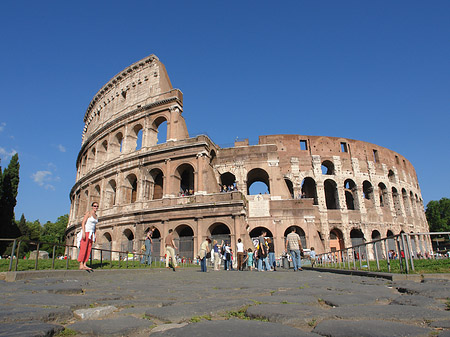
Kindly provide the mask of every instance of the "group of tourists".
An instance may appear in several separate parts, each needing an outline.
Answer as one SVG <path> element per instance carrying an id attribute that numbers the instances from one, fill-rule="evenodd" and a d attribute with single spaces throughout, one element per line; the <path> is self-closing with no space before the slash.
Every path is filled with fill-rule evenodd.
<path id="1" fill-rule="evenodd" d="M 267 237 L 267 232 L 263 231 L 259 237 L 253 241 L 253 247 L 246 249 L 240 237 L 237 241 L 236 248 L 236 255 L 233 251 L 228 241 L 223 241 L 219 244 L 216 239 L 211 242 L 210 238 L 205 239 L 201 244 L 199 252 L 199 257 L 201 268 L 201 272 L 207 272 L 207 260 L 211 259 L 213 263 L 214 269 L 216 271 L 220 270 L 221 263 L 223 260 L 223 270 L 228 271 L 233 270 L 233 262 L 236 262 L 237 271 L 250 270 L 254 269 L 261 272 L 266 271 L 276 271 L 277 265 L 275 255 L 275 249 L 273 239 Z M 291 232 L 287 235 L 285 243 L 285 252 L 289 252 L 292 262 L 294 271 L 302 271 L 301 264 L 301 258 L 303 255 L 303 249 L 301 243 L 300 237 L 296 232 L 295 227 L 291 227 Z"/>
<path id="2" fill-rule="evenodd" d="M 207 259 L 212 259 L 215 271 L 219 271 L 222 260 L 224 271 L 233 270 L 234 257 L 237 259 L 237 270 L 239 271 L 255 269 L 259 271 L 276 271 L 275 249 L 273 240 L 267 237 L 267 231 L 262 231 L 260 236 L 254 242 L 254 247 L 245 248 L 241 238 L 239 238 L 236 246 L 236 255 L 234 255 L 233 249 L 228 241 L 223 241 L 219 244 L 217 240 L 212 240 L 208 237 L 200 244 L 199 257 L 202 272 L 207 272 Z M 92 246 L 96 239 L 95 235 L 98 218 L 97 214 L 98 206 L 98 202 L 93 202 L 91 210 L 84 215 L 81 232 L 77 235 L 77 245 L 80 249 L 78 257 L 79 264 L 79 270 L 93 270 L 86 265 L 90 255 Z M 290 253 L 292 260 L 294 271 L 301 270 L 301 256 L 303 253 L 300 237 L 296 232 L 295 227 L 291 227 L 291 232 L 287 235 L 285 243 L 285 251 Z M 165 261 L 166 267 L 175 271 L 178 266 L 178 261 L 175 251 L 178 249 L 175 243 L 173 233 L 173 229 L 169 229 L 168 234 L 164 239 L 165 253 Z M 141 249 L 143 252 L 141 263 L 152 264 L 152 250 L 153 252 L 152 237 L 156 227 L 152 226 L 145 235 L 144 243 Z"/>
<path id="3" fill-rule="evenodd" d="M 220 190 L 220 192 L 224 193 L 229 192 L 239 191 L 238 190 L 238 189 L 236 185 L 234 184 L 232 185 L 221 185 Z"/>

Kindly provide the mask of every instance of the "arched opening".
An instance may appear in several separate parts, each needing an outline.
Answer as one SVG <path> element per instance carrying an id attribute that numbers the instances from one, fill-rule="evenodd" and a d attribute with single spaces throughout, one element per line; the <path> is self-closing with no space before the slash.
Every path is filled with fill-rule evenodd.
<path id="1" fill-rule="evenodd" d="M 405 210 L 406 215 L 409 216 L 411 215 L 411 211 L 410 204 L 408 199 L 408 195 L 405 189 L 403 187 L 402 192 L 402 197 Z"/>
<path id="2" fill-rule="evenodd" d="M 236 180 L 235 175 L 229 172 L 227 172 L 220 175 L 220 184 L 221 184 L 220 188 L 222 192 L 233 191 L 235 190 L 235 184 Z"/>
<path id="3" fill-rule="evenodd" d="M 256 227 L 250 231 L 249 235 L 255 245 L 255 241 L 257 245 L 257 239 L 264 231 L 267 233 L 266 237 L 268 237 L 272 238 L 273 236 L 272 232 L 268 229 L 264 227 Z M 256 248 L 256 245 L 255 246 Z"/>
<path id="4" fill-rule="evenodd" d="M 384 183 L 379 183 L 378 186 L 379 191 L 379 195 L 380 207 L 384 207 L 388 205 L 387 193 L 387 189 Z"/>
<path id="5" fill-rule="evenodd" d="M 286 238 L 289 233 L 291 233 L 293 227 L 295 228 L 295 232 L 299 235 L 302 247 L 303 248 L 305 249 L 308 248 L 306 244 L 306 236 L 304 231 L 301 227 L 297 226 L 294 225 L 287 228 L 284 232 L 283 239 L 283 244 L 286 240 Z"/>
<path id="6" fill-rule="evenodd" d="M 393 237 L 394 235 L 392 231 L 390 230 L 388 230 L 386 234 L 387 240 L 388 250 L 393 251 L 397 250 L 396 249 L 395 244 L 395 239 Z"/>
<path id="7" fill-rule="evenodd" d="M 345 193 L 346 205 L 348 210 L 354 210 L 356 209 L 355 204 L 355 199 L 357 189 L 354 181 L 350 179 L 347 179 L 344 183 L 344 189 Z"/>
<path id="8" fill-rule="evenodd" d="M 339 208 L 338 204 L 337 187 L 336 183 L 332 180 L 331 179 L 327 179 L 324 183 L 324 188 L 326 201 L 326 205 L 327 209 L 337 209 Z"/>
<path id="9" fill-rule="evenodd" d="M 377 256 L 379 259 L 383 258 L 383 253 L 381 241 L 379 241 L 375 243 L 374 248 L 375 246 L 376 248 L 376 252 Z M 376 240 L 381 239 L 381 235 L 379 231 L 375 230 L 373 230 L 371 236 L 372 240 Z M 374 256 L 375 254 L 375 248 L 374 249 Z"/>
<path id="10" fill-rule="evenodd" d="M 135 140 L 136 138 L 135 150 L 140 150 L 142 147 L 143 128 L 142 125 L 138 124 L 133 128 Z"/>
<path id="11" fill-rule="evenodd" d="M 306 177 L 302 182 L 301 189 L 301 197 L 304 198 L 313 198 L 314 200 L 314 205 L 318 204 L 317 192 L 316 183 L 314 179 L 310 177 Z"/>
<path id="12" fill-rule="evenodd" d="M 98 148 L 97 154 L 98 160 L 98 162 L 100 165 L 104 163 L 103 162 L 107 160 L 108 143 L 107 140 L 103 140 Z"/>
<path id="13" fill-rule="evenodd" d="M 122 238 L 121 249 L 123 251 L 133 252 L 134 250 L 133 241 L 134 243 L 134 236 L 133 232 L 129 229 L 125 229 L 123 232 Z"/>
<path id="14" fill-rule="evenodd" d="M 388 177 L 388 178 L 391 183 L 395 183 L 395 172 L 394 174 L 393 170 L 389 170 Z"/>
<path id="15" fill-rule="evenodd" d="M 410 191 L 410 196 L 411 210 L 411 214 L 414 218 L 415 217 L 417 212 L 416 207 L 416 205 L 414 195 L 412 191 Z"/>
<path id="16" fill-rule="evenodd" d="M 330 160 L 326 160 L 324 161 L 323 161 L 321 166 L 322 174 L 325 175 L 333 175 L 335 174 L 335 170 L 333 162 L 329 161 Z"/>
<path id="17" fill-rule="evenodd" d="M 265 170 L 258 168 L 251 170 L 247 175 L 247 194 L 249 195 L 266 194 L 270 194 L 270 188 L 269 175 Z"/>
<path id="18" fill-rule="evenodd" d="M 351 230 L 350 235 L 352 246 L 354 246 L 362 244 L 365 242 L 364 234 L 362 233 L 361 229 L 359 229 L 355 228 Z"/>
<path id="19" fill-rule="evenodd" d="M 217 158 L 216 152 L 213 150 L 211 150 L 210 153 L 210 165 L 213 165 L 211 166 L 215 165 L 216 161 L 216 156 Z"/>
<path id="20" fill-rule="evenodd" d="M 90 152 L 89 161 L 89 165 L 90 169 L 94 168 L 95 166 L 96 151 L 95 147 L 93 147 Z"/>
<path id="21" fill-rule="evenodd" d="M 344 242 L 343 235 L 342 231 L 336 228 L 333 228 L 330 232 L 330 250 L 333 252 L 341 250 L 345 248 Z"/>
<path id="22" fill-rule="evenodd" d="M 192 260 L 194 256 L 194 234 L 193 230 L 190 226 L 186 225 L 179 225 L 174 231 L 176 234 L 174 240 L 178 248 L 178 253 L 180 257 L 190 259 Z"/>
<path id="23" fill-rule="evenodd" d="M 193 195 L 194 193 L 194 171 L 193 167 L 189 164 L 183 164 L 178 167 L 176 172 L 176 176 L 180 181 L 180 187 L 179 194 L 180 196 Z"/>
<path id="24" fill-rule="evenodd" d="M 86 174 L 87 170 L 87 154 L 84 154 L 81 161 L 81 172 L 83 175 Z"/>
<path id="25" fill-rule="evenodd" d="M 114 143 L 117 152 L 121 153 L 123 149 L 123 134 L 120 132 L 118 132 L 115 136 L 115 145 Z"/>
<path id="26" fill-rule="evenodd" d="M 155 228 L 152 235 L 152 254 L 153 258 L 156 258 L 160 256 L 161 250 L 161 234 L 158 228 L 155 227 Z M 149 229 L 150 231 L 150 225 L 149 228 L 148 226 L 144 232 L 144 233 L 148 233 Z M 140 246 L 144 243 L 144 239 L 140 242 Z"/>
<path id="27" fill-rule="evenodd" d="M 400 216 L 402 215 L 401 202 L 399 194 L 396 188 L 394 187 L 392 187 L 392 194 L 394 206 L 396 214 L 396 216 Z"/>
<path id="28" fill-rule="evenodd" d="M 294 193 L 293 184 L 291 180 L 287 178 L 284 178 L 284 180 L 289 191 L 291 198 L 294 199 Z"/>
<path id="29" fill-rule="evenodd" d="M 92 197 L 90 205 L 91 204 L 94 202 L 98 202 L 96 203 L 100 204 L 101 189 L 99 185 L 96 185 L 94 188 Z"/>
<path id="30" fill-rule="evenodd" d="M 153 181 L 153 185 L 151 188 L 151 192 L 152 200 L 161 199 L 163 196 L 163 186 L 164 182 L 163 175 L 162 171 L 159 169 L 154 169 L 150 171 L 150 175 Z"/>
<path id="31" fill-rule="evenodd" d="M 369 200 L 373 200 L 373 188 L 372 184 L 368 181 L 367 180 L 363 182 L 363 195 L 364 199 Z"/>
<path id="32" fill-rule="evenodd" d="M 160 117 L 155 120 L 154 124 L 156 132 L 156 144 L 161 144 L 167 142 L 167 135 L 168 137 L 167 130 L 167 121 L 164 117 Z"/>
<path id="33" fill-rule="evenodd" d="M 106 193 L 105 198 L 105 207 L 111 207 L 115 205 L 116 203 L 116 184 L 115 180 L 110 180 L 107 185 L 105 193 Z"/>
<path id="34" fill-rule="evenodd" d="M 231 243 L 231 234 L 230 230 L 228 226 L 222 223 L 214 223 L 209 227 L 208 231 L 210 236 L 212 240 L 217 240 L 218 244 L 221 244 L 222 241 L 225 242 Z"/>
<path id="35" fill-rule="evenodd" d="M 89 206 L 89 191 L 87 190 L 85 190 L 84 193 L 81 194 L 81 205 L 80 209 L 81 213 L 80 215 L 84 215 L 89 209 L 88 204 Z"/>
<path id="36" fill-rule="evenodd" d="M 125 203 L 132 203 L 136 202 L 137 198 L 137 179 L 136 175 L 132 174 L 130 174 L 126 177 L 125 194 Z"/>
<path id="37" fill-rule="evenodd" d="M 103 251 L 102 255 L 105 260 L 111 260 L 112 241 L 112 237 L 110 233 L 109 232 L 105 232 L 102 237 L 100 247 L 106 251 Z"/>

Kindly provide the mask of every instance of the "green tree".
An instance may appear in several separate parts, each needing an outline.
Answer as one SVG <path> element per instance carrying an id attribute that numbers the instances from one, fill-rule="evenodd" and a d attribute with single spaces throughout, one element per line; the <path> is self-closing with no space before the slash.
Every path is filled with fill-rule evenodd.
<path id="1" fill-rule="evenodd" d="M 29 228 L 27 225 L 26 219 L 23 213 L 22 214 L 22 215 L 19 221 L 18 223 L 17 221 L 17 225 L 21 233 L 21 235 L 22 237 L 29 238 Z"/>
<path id="2" fill-rule="evenodd" d="M 27 226 L 29 230 L 29 239 L 33 241 L 39 241 L 41 236 L 42 228 L 41 224 L 40 224 L 39 220 L 35 220 L 34 222 L 28 222 L 27 220 Z"/>
<path id="3" fill-rule="evenodd" d="M 18 154 L 13 155 L 7 168 L 1 174 L 1 167 L 0 170 L 1 175 L 0 184 L 0 238 L 15 238 L 20 236 L 20 231 L 15 221 L 14 210 L 17 202 L 16 200 L 18 192 L 19 180 L 19 173 L 20 165 L 18 159 Z M 0 253 L 3 253 L 7 243 L 3 243 L 0 247 Z"/>
<path id="4" fill-rule="evenodd" d="M 67 213 L 65 215 L 58 217 L 57 222 L 53 223 L 49 221 L 44 225 L 42 233 L 40 239 L 41 242 L 52 243 L 58 243 L 65 244 L 64 237 L 65 231 L 67 227 L 69 217 Z M 48 251 L 52 255 L 53 245 L 43 244 L 41 249 Z M 57 255 L 61 255 L 64 254 L 64 247 L 57 247 L 56 252 Z"/>
<path id="5" fill-rule="evenodd" d="M 426 217 L 430 227 L 430 231 L 435 232 L 450 232 L 450 199 L 446 198 L 443 198 L 438 201 L 430 201 L 427 205 L 426 212 Z"/>

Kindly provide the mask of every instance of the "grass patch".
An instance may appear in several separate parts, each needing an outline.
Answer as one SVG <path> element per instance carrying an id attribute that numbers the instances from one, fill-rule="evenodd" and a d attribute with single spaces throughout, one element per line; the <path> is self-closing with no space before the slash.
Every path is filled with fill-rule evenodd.
<path id="1" fill-rule="evenodd" d="M 447 298 L 446 303 L 445 301 L 446 309 L 444 310 L 449 311 L 450 311 L 450 298 Z"/>
<path id="2" fill-rule="evenodd" d="M 141 264 L 139 260 L 131 261 L 120 261 L 110 261 L 104 261 L 100 264 L 100 260 L 93 260 L 92 264 L 88 263 L 92 269 L 138 269 L 165 268 L 164 263 L 153 262 L 151 267 L 145 264 Z M 55 259 L 54 264 L 54 270 L 61 270 L 67 269 L 71 270 L 79 270 L 79 262 L 75 260 L 61 260 Z M 27 260 L 19 259 L 17 262 L 17 271 L 24 271 L 35 270 L 35 260 Z M 45 260 L 41 258 L 38 262 L 38 270 L 52 270 L 52 259 Z M 10 260 L 4 259 L 0 259 L 0 272 L 8 272 Z M 192 264 L 184 266 L 182 267 L 193 267 L 197 268 L 200 266 Z M 16 260 L 14 259 L 12 269 L 14 271 Z"/>
<path id="3" fill-rule="evenodd" d="M 56 337 L 73 336 L 77 335 L 77 332 L 74 330 L 67 328 L 66 328 L 60 332 L 59 333 L 54 336 Z"/>
<path id="4" fill-rule="evenodd" d="M 440 273 L 448 273 L 450 269 L 450 259 L 413 259 L 415 271 L 412 271 L 410 265 L 410 273 L 415 274 Z M 369 261 L 370 270 L 373 271 L 385 272 L 389 272 L 388 265 L 386 260 L 379 260 L 380 269 L 378 271 L 376 261 Z M 390 260 L 390 273 L 401 273 L 400 264 L 400 260 Z M 339 269 L 348 269 L 348 264 L 341 263 L 341 268 L 339 268 L 339 263 L 335 268 L 334 264 L 329 264 L 323 268 Z M 357 270 L 366 270 L 367 272 L 368 268 L 359 268 L 359 263 L 357 260 L 356 267 Z M 350 265 L 350 270 L 354 270 L 354 265 L 352 262 Z M 318 268 L 321 268 L 320 264 L 315 266 Z M 366 261 L 363 261 L 363 265 L 366 265 Z"/>
<path id="5" fill-rule="evenodd" d="M 152 317 L 146 314 L 144 314 L 143 313 L 142 318 L 148 320 L 152 320 Z"/>
<path id="6" fill-rule="evenodd" d="M 317 325 L 317 321 L 314 317 L 312 320 L 308 322 L 308 326 L 313 328 L 314 327 Z"/>
<path id="7" fill-rule="evenodd" d="M 243 307 L 236 311 L 227 311 L 225 315 L 225 318 L 228 319 L 235 318 L 243 320 L 254 320 L 259 321 L 268 322 L 268 319 L 264 318 L 250 318 L 246 313 L 247 309 L 251 306 L 249 305 L 247 305 Z"/>
<path id="8" fill-rule="evenodd" d="M 250 319 L 246 314 L 247 308 L 248 310 L 249 305 L 247 305 L 243 307 L 236 311 L 227 311 L 226 314 L 225 318 L 228 319 L 232 318 L 236 318 L 244 320 L 250 320 Z"/>
<path id="9" fill-rule="evenodd" d="M 206 320 L 211 321 L 212 319 L 211 315 L 203 315 L 201 316 L 193 316 L 189 321 L 189 322 L 194 323 L 200 322 L 202 320 Z"/>

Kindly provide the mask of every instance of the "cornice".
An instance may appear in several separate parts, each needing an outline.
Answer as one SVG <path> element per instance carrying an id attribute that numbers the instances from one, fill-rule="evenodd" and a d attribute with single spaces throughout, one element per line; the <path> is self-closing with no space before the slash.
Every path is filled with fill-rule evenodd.
<path id="1" fill-rule="evenodd" d="M 152 54 L 151 55 L 141 60 L 134 63 L 117 74 L 106 83 L 94 96 L 89 105 L 87 109 L 83 120 L 86 122 L 89 114 L 95 105 L 103 96 L 107 92 L 124 78 L 130 76 L 130 74 L 137 72 L 141 68 L 154 61 L 159 61 L 159 59 L 156 55 Z"/>
<path id="2" fill-rule="evenodd" d="M 211 144 L 205 141 L 197 141 L 190 143 L 184 144 L 167 147 L 161 149 L 153 150 L 149 149 L 149 150 L 142 153 L 131 152 L 128 156 L 126 155 L 116 160 L 113 160 L 106 165 L 99 168 L 91 171 L 86 175 L 79 179 L 72 188 L 69 194 L 69 199 L 80 185 L 86 184 L 88 180 L 95 176 L 100 175 L 109 169 L 114 168 L 118 168 L 122 164 L 135 160 L 138 160 L 145 157 L 148 157 L 150 152 L 152 156 L 169 152 L 198 147 L 207 147 Z M 178 156 L 174 155 L 171 159 L 179 159 L 179 158 L 188 156 L 190 155 L 183 154 Z"/>

